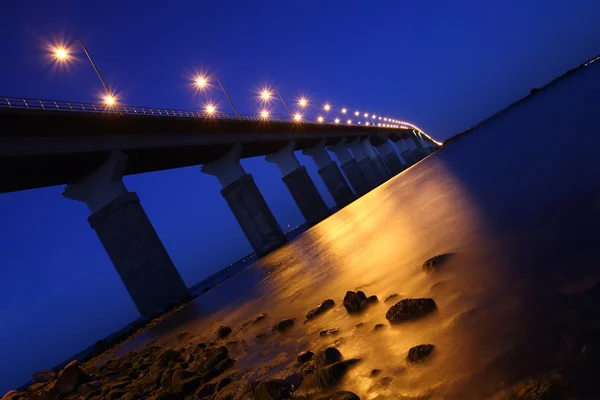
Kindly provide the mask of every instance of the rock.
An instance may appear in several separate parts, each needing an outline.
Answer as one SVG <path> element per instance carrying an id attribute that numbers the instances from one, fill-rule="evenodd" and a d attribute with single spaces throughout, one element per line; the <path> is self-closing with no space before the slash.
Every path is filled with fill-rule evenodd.
<path id="1" fill-rule="evenodd" d="M 266 333 L 260 333 L 255 336 L 255 341 L 262 341 L 266 339 L 269 335 Z"/>
<path id="2" fill-rule="evenodd" d="M 79 385 L 87 382 L 91 381 L 90 377 L 79 367 L 79 362 L 71 362 L 59 373 L 58 378 L 56 382 L 56 387 L 61 394 L 69 394 L 75 391 Z"/>
<path id="3" fill-rule="evenodd" d="M 226 326 L 220 326 L 217 332 L 217 337 L 222 339 L 230 335 L 232 331 L 232 330 L 230 327 Z"/>
<path id="4" fill-rule="evenodd" d="M 277 379 L 265 381 L 263 382 L 259 382 L 254 386 L 252 391 L 255 400 L 277 400 L 290 399 L 292 395 L 292 385 L 285 380 Z"/>
<path id="5" fill-rule="evenodd" d="M 106 400 L 113 400 L 122 398 L 124 395 L 128 393 L 129 392 L 125 389 L 112 389 L 106 396 Z"/>
<path id="6" fill-rule="evenodd" d="M 384 303 L 390 302 L 391 301 L 395 299 L 400 295 L 396 293 L 397 294 L 392 294 L 387 297 L 384 301 Z"/>
<path id="7" fill-rule="evenodd" d="M 304 375 L 300 373 L 296 373 L 294 374 L 288 375 L 285 379 L 287 382 L 291 384 L 294 390 L 298 388 L 301 384 L 304 378 Z"/>
<path id="8" fill-rule="evenodd" d="M 339 334 L 340 330 L 337 328 L 332 328 L 328 329 L 320 331 L 320 335 L 321 337 L 326 336 L 336 335 Z"/>
<path id="9" fill-rule="evenodd" d="M 43 382 L 47 382 L 53 379 L 56 379 L 57 375 L 55 371 L 51 370 L 44 370 L 34 373 L 32 376 L 32 381 L 35 383 Z"/>
<path id="10" fill-rule="evenodd" d="M 265 313 L 261 313 L 254 318 L 251 323 L 254 324 L 255 324 L 262 321 L 263 320 L 267 317 L 267 314 Z"/>
<path id="11" fill-rule="evenodd" d="M 355 393 L 347 391 L 339 391 L 327 397 L 321 397 L 316 400 L 360 400 L 360 398 Z"/>
<path id="12" fill-rule="evenodd" d="M 171 377 L 170 387 L 174 389 L 176 391 L 180 391 L 179 388 L 181 387 L 182 381 L 183 381 L 195 375 L 193 372 L 185 370 L 178 370 L 174 371 Z"/>
<path id="13" fill-rule="evenodd" d="M 370 372 L 370 376 L 373 377 L 379 375 L 382 371 L 378 369 L 374 369 Z"/>
<path id="14" fill-rule="evenodd" d="M 292 319 L 285 319 L 287 320 L 283 320 L 278 323 L 273 327 L 273 331 L 283 332 L 284 331 L 290 328 L 294 325 L 294 320 Z"/>
<path id="15" fill-rule="evenodd" d="M 430 298 L 408 298 L 400 301 L 390 308 L 386 313 L 386 317 L 390 322 L 395 323 L 403 322 L 416 319 L 424 316 L 436 310 L 437 308 L 435 301 Z"/>
<path id="16" fill-rule="evenodd" d="M 79 386 L 77 390 L 78 393 L 82 395 L 89 395 L 95 392 L 100 390 L 102 386 L 102 383 L 98 381 L 90 381 L 92 382 L 85 383 Z"/>
<path id="17" fill-rule="evenodd" d="M 427 273 L 434 272 L 439 270 L 440 266 L 449 260 L 457 254 L 455 253 L 446 253 L 444 254 L 437 255 L 429 259 L 424 263 L 422 267 L 422 271 Z"/>
<path id="18" fill-rule="evenodd" d="M 221 391 L 224 387 L 232 383 L 233 382 L 233 378 L 230 374 L 229 376 L 226 376 L 219 380 L 215 388 L 216 393 L 217 392 Z"/>
<path id="19" fill-rule="evenodd" d="M 431 355 L 435 348 L 435 346 L 431 344 L 423 344 L 411 348 L 408 353 L 407 360 L 414 363 L 420 362 L 427 358 Z"/>
<path id="20" fill-rule="evenodd" d="M 173 361 L 177 360 L 182 356 L 179 352 L 171 349 L 167 349 L 158 356 L 156 361 L 154 365 L 152 366 L 151 370 L 157 371 L 166 367 Z"/>
<path id="21" fill-rule="evenodd" d="M 331 364 L 338 362 L 342 360 L 342 355 L 338 349 L 334 347 L 329 347 L 317 353 L 315 358 L 315 362 L 318 367 L 324 367 Z"/>
<path id="22" fill-rule="evenodd" d="M 11 390 L 5 394 L 0 400 L 16 400 L 19 394 L 16 390 Z"/>
<path id="23" fill-rule="evenodd" d="M 353 359 L 334 363 L 318 369 L 314 372 L 305 376 L 303 381 L 299 389 L 301 393 L 305 390 L 307 393 L 318 391 L 327 390 L 336 386 L 340 383 L 342 379 L 345 375 L 349 367 L 350 367 L 360 360 Z"/>
<path id="24" fill-rule="evenodd" d="M 373 329 L 375 331 L 377 331 L 382 330 L 386 328 L 386 325 L 384 324 L 376 324 Z"/>
<path id="25" fill-rule="evenodd" d="M 327 299 L 321 303 L 316 307 L 310 310 L 306 315 L 306 320 L 310 320 L 323 313 L 329 309 L 331 309 L 335 304 L 334 300 L 330 299 Z"/>
<path id="26" fill-rule="evenodd" d="M 351 314 L 358 313 L 361 311 L 361 302 L 367 298 L 362 291 L 355 292 L 351 291 L 347 291 L 343 301 L 343 304 L 347 311 L 347 312 Z"/>
<path id="27" fill-rule="evenodd" d="M 297 361 L 300 363 L 304 363 L 309 361 L 313 358 L 314 354 L 314 353 L 310 351 L 307 351 L 297 354 Z"/>
<path id="28" fill-rule="evenodd" d="M 364 326 L 366 324 L 363 322 L 361 322 L 355 325 L 356 328 L 360 328 Z"/>
<path id="29" fill-rule="evenodd" d="M 175 387 L 172 388 L 175 392 L 184 394 L 185 395 L 189 394 L 195 391 L 199 388 L 202 383 L 202 377 L 196 375 L 183 380 Z"/>
<path id="30" fill-rule="evenodd" d="M 373 295 L 371 296 L 370 296 L 364 300 L 362 300 L 360 306 L 361 310 L 371 305 L 376 304 L 379 302 L 377 296 Z"/>

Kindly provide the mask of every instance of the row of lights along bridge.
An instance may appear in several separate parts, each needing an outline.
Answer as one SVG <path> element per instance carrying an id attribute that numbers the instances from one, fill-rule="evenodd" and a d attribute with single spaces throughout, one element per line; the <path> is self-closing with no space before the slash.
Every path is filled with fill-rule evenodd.
<path id="1" fill-rule="evenodd" d="M 278 90 L 265 88 L 260 91 L 259 98 L 264 105 L 259 114 L 262 119 L 267 120 L 271 117 L 271 111 L 267 106 L 278 98 L 286 109 L 292 119 L 296 122 L 301 122 L 305 120 L 302 112 L 312 105 L 319 114 L 315 122 L 320 123 L 330 123 L 339 124 L 344 123 L 350 125 L 354 122 L 352 118 L 345 119 L 345 115 L 352 116 L 346 107 L 339 108 L 330 103 L 326 103 L 321 107 L 317 106 L 313 101 L 306 97 L 299 97 L 296 102 L 297 108 L 303 111 L 292 112 Z M 118 107 L 117 97 L 105 82 L 100 72 L 83 42 L 78 39 L 66 46 L 52 46 L 51 49 L 54 60 L 59 63 L 67 63 L 72 59 L 69 49 L 76 44 L 80 45 L 94 69 L 103 86 L 105 92 L 104 102 L 107 107 Z M 363 124 L 367 126 L 390 128 L 400 128 L 404 124 L 414 127 L 414 125 L 395 119 L 357 111 L 353 111 L 358 125 Z M 209 85 L 209 80 L 212 76 L 216 80 L 238 118 L 240 115 L 226 90 L 217 75 L 213 73 L 206 76 L 196 76 L 193 81 L 197 89 L 204 91 Z M 204 112 L 207 116 L 215 116 L 218 110 L 215 103 L 205 103 Z M 336 111 L 339 116 L 327 122 L 324 114 Z M 358 120 L 362 117 L 363 121 Z"/>

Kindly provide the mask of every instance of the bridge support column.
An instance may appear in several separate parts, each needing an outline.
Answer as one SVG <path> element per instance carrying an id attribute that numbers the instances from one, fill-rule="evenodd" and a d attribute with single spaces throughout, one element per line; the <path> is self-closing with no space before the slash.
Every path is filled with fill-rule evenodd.
<path id="1" fill-rule="evenodd" d="M 188 295 L 187 289 L 140 203 L 136 192 L 128 192 L 122 180 L 127 161 L 127 156 L 115 151 L 104 164 L 78 182 L 66 186 L 63 196 L 86 203 L 91 213 L 88 221 L 95 231 L 141 315 L 146 317 L 150 317 L 161 311 L 170 303 L 178 302 Z"/>
<path id="2" fill-rule="evenodd" d="M 412 140 L 414 143 L 416 147 L 416 153 L 421 157 L 417 158 L 420 160 L 429 154 L 428 150 L 424 147 L 422 142 L 420 139 L 420 135 L 415 131 L 413 131 L 411 135 Z"/>
<path id="3" fill-rule="evenodd" d="M 407 167 L 414 165 L 418 160 L 414 152 L 408 147 L 409 139 L 400 137 L 400 138 L 394 141 Z"/>
<path id="4" fill-rule="evenodd" d="M 357 162 L 349 152 L 344 140 L 328 148 L 335 153 L 341 165 L 341 168 L 352 186 L 357 198 L 367 193 L 371 188 L 370 184 L 359 167 Z"/>
<path id="5" fill-rule="evenodd" d="M 340 209 L 354 201 L 355 197 L 346 180 L 342 174 L 337 164 L 331 157 L 325 148 L 325 141 L 323 140 L 310 149 L 303 150 L 303 154 L 311 157 L 318 168 L 318 172 L 332 196 L 338 207 Z"/>
<path id="6" fill-rule="evenodd" d="M 292 139 L 286 146 L 275 153 L 265 156 L 266 161 L 277 165 L 283 175 L 282 179 L 295 201 L 306 221 L 311 226 L 316 224 L 330 215 L 329 210 L 304 166 L 301 166 L 294 153 L 296 143 Z"/>
<path id="7" fill-rule="evenodd" d="M 367 180 L 369 184 L 369 190 L 370 190 L 376 187 L 384 181 L 382 174 L 373 161 L 365 153 L 362 145 L 358 139 L 348 143 L 349 148 L 357 162 L 360 169 L 363 173 Z"/>
<path id="8" fill-rule="evenodd" d="M 397 175 L 405 169 L 405 167 L 387 139 L 384 142 L 376 147 L 379 153 L 391 174 L 393 176 Z"/>
<path id="9" fill-rule="evenodd" d="M 383 161 L 381 156 L 376 152 L 371 141 L 371 138 L 366 138 L 361 141 L 361 144 L 365 153 L 372 161 L 375 166 L 380 173 L 380 184 L 388 180 L 392 175 Z"/>
<path id="10" fill-rule="evenodd" d="M 239 161 L 241 156 L 242 148 L 241 144 L 235 144 L 229 152 L 211 164 L 206 164 L 201 167 L 202 172 L 217 177 L 222 187 L 221 194 L 225 199 L 255 252 L 260 257 L 279 247 L 286 242 L 286 237 L 271 211 L 254 181 L 251 174 L 247 174 Z"/>

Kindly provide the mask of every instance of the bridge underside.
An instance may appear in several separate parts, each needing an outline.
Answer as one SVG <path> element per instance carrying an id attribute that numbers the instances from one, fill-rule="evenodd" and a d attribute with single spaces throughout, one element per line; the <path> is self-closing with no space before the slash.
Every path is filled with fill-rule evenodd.
<path id="1" fill-rule="evenodd" d="M 410 136 L 411 130 L 381 130 L 359 126 L 337 125 L 295 124 L 273 122 L 222 120 L 151 116 L 101 114 L 97 113 L 24 110 L 0 110 L 0 193 L 44 187 L 75 182 L 103 163 L 112 151 L 119 150 L 129 156 L 125 174 L 135 174 L 211 163 L 223 155 L 237 142 L 243 144 L 243 158 L 275 153 L 293 139 L 297 142 L 296 150 L 303 150 L 313 146 L 323 139 L 327 145 L 335 144 L 344 138 L 350 139 L 370 136 L 377 142 L 377 134 L 392 136 Z"/>

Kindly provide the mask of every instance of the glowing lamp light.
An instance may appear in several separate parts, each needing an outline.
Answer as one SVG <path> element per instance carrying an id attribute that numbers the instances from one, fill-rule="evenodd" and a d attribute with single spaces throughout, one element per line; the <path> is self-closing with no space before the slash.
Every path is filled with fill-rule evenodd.
<path id="1" fill-rule="evenodd" d="M 345 108 L 344 108 L 340 111 L 344 114 L 348 113 L 347 112 L 347 109 Z"/>
<path id="2" fill-rule="evenodd" d="M 380 120 L 383 118 L 380 116 L 377 118 Z"/>
<path id="3" fill-rule="evenodd" d="M 359 111 L 357 111 L 353 114 L 356 116 L 359 116 L 360 115 Z"/>
<path id="4" fill-rule="evenodd" d="M 352 122 L 349 118 L 347 121 L 348 126 L 349 125 L 353 124 L 352 123 Z"/>
<path id="5" fill-rule="evenodd" d="M 338 118 L 337 118 L 334 120 L 335 124 L 339 124 L 340 123 L 340 119 Z"/>
<path id="6" fill-rule="evenodd" d="M 387 122 L 388 119 L 386 118 L 382 119 Z"/>
<path id="7" fill-rule="evenodd" d="M 381 125 L 381 123 L 378 123 L 377 126 L 380 127 Z"/>
<path id="8" fill-rule="evenodd" d="M 261 118 L 266 119 L 270 116 L 268 115 L 270 115 L 268 110 L 262 110 L 260 113 Z"/>
<path id="9" fill-rule="evenodd" d="M 266 101 L 270 101 L 272 97 L 272 92 L 266 89 L 264 89 L 260 92 L 260 96 L 261 100 Z"/>
<path id="10" fill-rule="evenodd" d="M 376 119 L 376 115 L 373 114 L 371 117 L 372 119 Z"/>
<path id="11" fill-rule="evenodd" d="M 368 126 L 371 124 L 368 122 L 366 122 L 365 125 Z"/>
<path id="12" fill-rule="evenodd" d="M 203 76 L 197 76 L 195 79 L 195 84 L 197 88 L 202 89 L 206 87 L 207 83 L 207 78 Z"/>
<path id="13" fill-rule="evenodd" d="M 212 115 L 216 112 L 216 108 L 214 104 L 207 104 L 205 107 L 205 112 L 210 115 Z"/>
<path id="14" fill-rule="evenodd" d="M 116 100 L 115 97 L 109 94 L 108 94 L 104 96 L 104 101 L 105 105 L 110 107 L 115 105 L 116 104 Z"/>
<path id="15" fill-rule="evenodd" d="M 67 51 L 68 50 L 63 47 L 55 47 L 53 50 L 53 54 L 56 59 L 60 61 L 65 60 L 67 59 L 69 55 Z"/>
<path id="16" fill-rule="evenodd" d="M 299 106 L 303 108 L 306 108 L 308 104 L 308 99 L 303 97 L 301 97 L 298 101 Z"/>
<path id="17" fill-rule="evenodd" d="M 317 119 L 317 120 L 319 123 L 323 123 L 324 122 L 324 118 L 321 116 L 320 115 Z"/>
<path id="18" fill-rule="evenodd" d="M 365 113 L 364 116 L 364 118 L 368 118 L 369 114 L 367 113 Z"/>
<path id="19" fill-rule="evenodd" d="M 298 113 L 296 113 L 293 117 L 294 121 L 299 122 L 302 120 L 302 115 Z"/>
<path id="20" fill-rule="evenodd" d="M 331 105 L 327 103 L 324 106 L 324 110 L 326 111 L 330 111 L 331 109 Z"/>
<path id="21" fill-rule="evenodd" d="M 359 126 L 361 123 L 359 120 L 358 122 Z"/>

